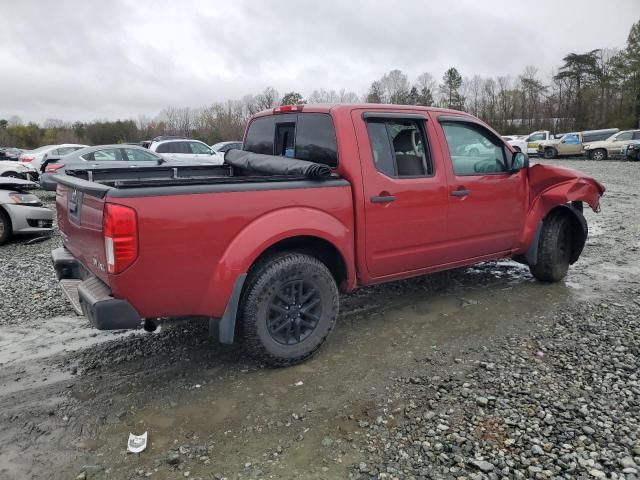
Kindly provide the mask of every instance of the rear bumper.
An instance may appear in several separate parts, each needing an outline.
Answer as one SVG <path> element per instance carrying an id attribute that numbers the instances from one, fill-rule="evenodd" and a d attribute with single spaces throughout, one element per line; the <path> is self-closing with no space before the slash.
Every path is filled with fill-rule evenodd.
<path id="1" fill-rule="evenodd" d="M 83 313 L 94 327 L 100 330 L 136 329 L 142 325 L 142 319 L 132 305 L 125 300 L 117 299 L 112 296 L 109 287 L 89 271 L 63 247 L 52 250 L 52 259 L 57 279 L 78 280 L 77 291 L 81 308 Z"/>
<path id="2" fill-rule="evenodd" d="M 40 177 L 40 182 L 39 180 L 40 185 L 44 190 L 51 191 L 56 191 L 57 183 L 54 179 L 54 174 L 50 173 L 43 173 Z"/>

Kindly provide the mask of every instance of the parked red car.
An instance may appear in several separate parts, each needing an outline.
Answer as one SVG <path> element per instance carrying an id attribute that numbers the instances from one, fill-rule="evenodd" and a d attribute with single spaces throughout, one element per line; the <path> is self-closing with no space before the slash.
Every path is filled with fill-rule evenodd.
<path id="1" fill-rule="evenodd" d="M 98 170 L 86 177 L 59 176 L 56 212 L 65 247 L 52 252 L 55 268 L 68 290 L 75 279 L 82 311 L 98 329 L 138 328 L 144 320 L 151 329 L 157 317 L 209 316 L 223 343 L 241 340 L 247 353 L 265 363 L 282 366 L 300 362 L 314 353 L 333 329 L 338 314 L 339 294 L 361 286 L 401 279 L 501 258 L 514 258 L 529 265 L 533 276 L 548 283 L 561 280 L 581 253 L 587 237 L 587 224 L 581 212 L 584 202 L 597 211 L 604 186 L 575 170 L 540 164 L 529 166 L 527 155 L 514 151 L 494 130 L 472 116 L 459 111 L 411 106 L 365 104 L 285 106 L 259 113 L 248 123 L 243 150 L 294 162 L 296 158 L 330 166 L 334 174 L 320 180 L 288 175 L 230 174 L 183 179 L 177 173 L 166 179 L 97 180 Z"/>

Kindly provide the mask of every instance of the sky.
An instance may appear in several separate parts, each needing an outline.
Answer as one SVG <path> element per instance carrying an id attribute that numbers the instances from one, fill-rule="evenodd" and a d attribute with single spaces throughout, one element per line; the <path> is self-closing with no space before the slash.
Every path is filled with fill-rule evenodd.
<path id="1" fill-rule="evenodd" d="M 548 78 L 568 52 L 583 52 L 598 48 L 623 48 L 632 24 L 640 19 L 640 0 L 475 0 L 428 1 L 424 0 L 252 0 L 201 1 L 139 0 L 0 0 L 0 119 L 16 115 L 25 121 L 43 122 L 50 117 L 67 121 L 153 117 L 165 106 L 204 106 L 258 92 L 271 85 L 280 92 L 297 91 L 306 96 L 316 89 L 345 89 L 364 94 L 371 82 L 392 69 L 402 69 L 412 80 L 425 70 L 439 80 L 446 69 L 454 65 L 464 77 L 508 75 L 517 76 L 527 65 L 536 65 L 542 78 Z"/>

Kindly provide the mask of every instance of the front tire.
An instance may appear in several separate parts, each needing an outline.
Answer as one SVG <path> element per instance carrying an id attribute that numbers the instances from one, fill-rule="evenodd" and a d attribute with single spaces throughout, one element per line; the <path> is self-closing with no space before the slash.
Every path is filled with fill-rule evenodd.
<path id="1" fill-rule="evenodd" d="M 300 253 L 283 253 L 275 256 L 259 265 L 249 276 L 243 298 L 239 316 L 239 335 L 242 341 L 243 350 L 250 356 L 260 362 L 276 367 L 290 366 L 301 362 L 312 356 L 321 346 L 334 328 L 339 308 L 339 295 L 336 282 L 328 268 L 314 257 Z"/>
<path id="2" fill-rule="evenodd" d="M 592 160 L 600 161 L 608 159 L 607 158 L 607 151 L 603 149 L 597 149 L 595 150 L 590 152 L 588 157 Z"/>
<path id="3" fill-rule="evenodd" d="M 572 252 L 572 232 L 570 219 L 566 213 L 561 211 L 557 211 L 552 213 L 545 218 L 540 235 L 537 254 L 537 264 L 529 266 L 530 271 L 535 278 L 543 282 L 558 282 L 566 276 L 570 263 Z"/>
<path id="4" fill-rule="evenodd" d="M 551 148 L 548 148 L 544 150 L 544 158 L 547 159 L 551 159 L 555 158 L 556 154 L 555 149 Z"/>

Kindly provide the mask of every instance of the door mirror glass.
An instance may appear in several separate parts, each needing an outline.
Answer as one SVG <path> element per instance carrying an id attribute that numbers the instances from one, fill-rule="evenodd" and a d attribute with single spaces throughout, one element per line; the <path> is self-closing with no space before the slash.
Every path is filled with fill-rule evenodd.
<path id="1" fill-rule="evenodd" d="M 513 157 L 512 162 L 511 171 L 516 172 L 522 169 L 529 167 L 529 158 L 525 153 L 521 152 L 516 152 Z"/>

